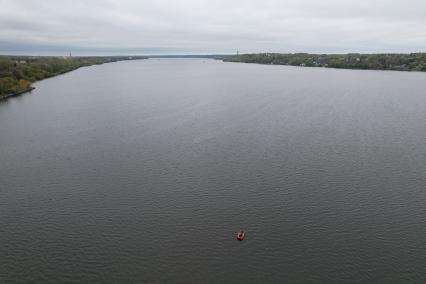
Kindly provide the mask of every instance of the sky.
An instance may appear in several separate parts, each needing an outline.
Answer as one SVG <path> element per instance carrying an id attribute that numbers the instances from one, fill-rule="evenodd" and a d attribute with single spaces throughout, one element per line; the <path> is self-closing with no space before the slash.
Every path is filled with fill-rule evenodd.
<path id="1" fill-rule="evenodd" d="M 65 54 L 71 52 L 75 54 L 213 54 L 236 53 L 271 52 L 348 53 L 352 52 L 369 53 L 402 53 L 426 51 L 426 0 L 0 0 L 0 54 Z"/>

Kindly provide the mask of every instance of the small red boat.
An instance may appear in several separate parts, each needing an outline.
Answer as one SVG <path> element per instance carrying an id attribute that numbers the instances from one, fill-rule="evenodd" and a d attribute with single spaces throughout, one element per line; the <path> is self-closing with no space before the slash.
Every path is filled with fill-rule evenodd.
<path id="1" fill-rule="evenodd" d="M 237 240 L 242 241 L 245 239 L 245 232 L 242 230 L 240 230 L 237 234 Z"/>

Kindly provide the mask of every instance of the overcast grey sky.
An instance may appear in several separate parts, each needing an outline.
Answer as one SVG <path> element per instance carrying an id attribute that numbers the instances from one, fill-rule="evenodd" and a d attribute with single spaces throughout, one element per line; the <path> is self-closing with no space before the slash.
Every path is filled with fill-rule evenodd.
<path id="1" fill-rule="evenodd" d="M 0 0 L 0 53 L 59 53 L 70 51 L 77 53 L 234 53 L 237 49 L 241 52 L 296 52 L 331 53 L 364 52 L 411 52 L 426 51 L 426 0 L 227 0 L 50 0 Z"/>

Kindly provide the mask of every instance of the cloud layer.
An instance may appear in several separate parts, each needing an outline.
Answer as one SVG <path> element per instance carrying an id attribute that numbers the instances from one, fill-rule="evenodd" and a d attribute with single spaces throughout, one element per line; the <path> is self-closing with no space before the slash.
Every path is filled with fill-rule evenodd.
<path id="1" fill-rule="evenodd" d="M 238 50 L 242 52 L 304 52 L 327 53 L 365 52 L 407 52 L 426 51 L 426 0 L 262 0 L 181 0 L 177 1 L 165 0 L 21 0 L 0 0 L 0 53 L 26 52 L 61 52 L 67 50 L 90 53 L 232 53 Z"/>

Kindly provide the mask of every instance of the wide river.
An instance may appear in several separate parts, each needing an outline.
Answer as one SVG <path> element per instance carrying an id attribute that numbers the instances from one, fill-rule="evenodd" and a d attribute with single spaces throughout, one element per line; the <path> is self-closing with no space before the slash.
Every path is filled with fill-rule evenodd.
<path id="1" fill-rule="evenodd" d="M 151 59 L 92 66 L 36 83 L 32 93 L 0 102 L 0 283 L 426 283 L 426 73 L 345 70 L 231 63 L 204 59 Z M 235 240 L 238 229 L 246 230 L 246 241 Z"/>

